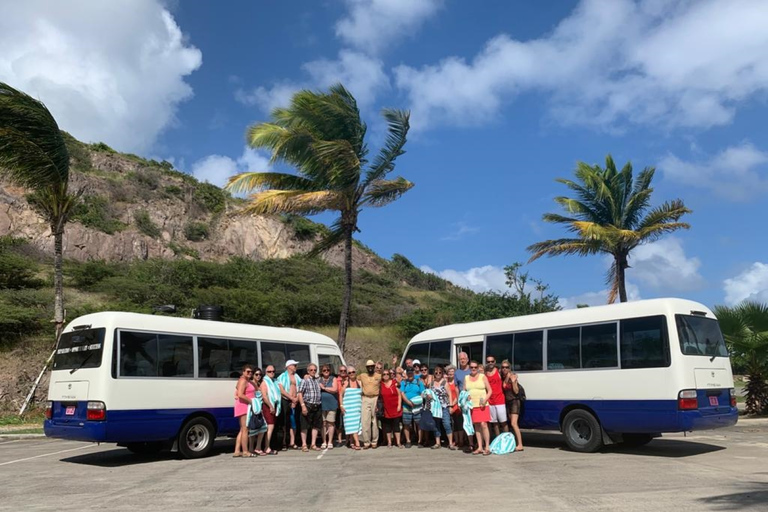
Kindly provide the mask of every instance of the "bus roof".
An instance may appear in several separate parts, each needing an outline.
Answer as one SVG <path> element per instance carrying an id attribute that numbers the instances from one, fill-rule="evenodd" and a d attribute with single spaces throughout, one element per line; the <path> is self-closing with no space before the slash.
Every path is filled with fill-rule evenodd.
<path id="1" fill-rule="evenodd" d="M 418 334 L 411 339 L 411 343 L 415 342 L 457 338 L 507 332 L 531 330 L 584 323 L 595 323 L 620 319 L 632 316 L 651 316 L 670 312 L 687 313 L 694 311 L 704 312 L 710 317 L 715 317 L 706 306 L 690 300 L 671 298 L 662 298 L 574 309 L 460 324 L 455 324 L 434 328 Z"/>
<path id="2" fill-rule="evenodd" d="M 337 347 L 336 341 L 327 336 L 309 331 L 292 328 L 267 326 L 157 315 L 122 312 L 111 312 L 107 311 L 80 316 L 69 323 L 63 332 L 69 332 L 80 326 L 87 325 L 94 327 L 104 327 L 174 332 L 197 335 L 206 335 L 219 337 L 228 336 L 239 338 L 273 341 L 300 342 Z"/>

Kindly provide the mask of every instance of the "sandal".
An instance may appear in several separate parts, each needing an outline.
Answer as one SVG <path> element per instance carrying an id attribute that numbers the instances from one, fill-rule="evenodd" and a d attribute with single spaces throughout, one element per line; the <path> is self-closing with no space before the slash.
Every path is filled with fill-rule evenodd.
<path id="1" fill-rule="evenodd" d="M 248 455 L 244 455 L 241 457 L 249 458 L 258 457 L 258 454 L 256 453 L 249 453 Z"/>
<path id="2" fill-rule="evenodd" d="M 259 456 L 263 456 L 267 454 L 266 453 L 260 450 L 255 450 L 254 453 Z"/>
<path id="3" fill-rule="evenodd" d="M 270 449 L 270 451 L 268 451 L 264 452 L 264 455 L 268 456 L 273 455 L 275 455 L 279 454 L 275 451 Z"/>
<path id="4" fill-rule="evenodd" d="M 491 454 L 490 450 L 485 450 L 482 454 L 484 455 L 482 456 L 487 456 Z"/>
<path id="5" fill-rule="evenodd" d="M 298 445 L 294 444 L 289 447 L 289 448 L 293 450 L 298 450 L 301 448 Z"/>
<path id="6" fill-rule="evenodd" d="M 308 453 L 309 449 L 307 446 L 303 446 L 301 449 L 301 451 L 306 453 L 307 451 Z"/>
<path id="7" fill-rule="evenodd" d="M 242 454 L 238 453 L 237 454 L 233 454 L 233 458 L 241 458 L 242 456 Z"/>
<path id="8" fill-rule="evenodd" d="M 360 451 L 361 449 L 362 448 L 358 445 L 350 445 L 351 448 L 356 451 Z"/>
<path id="9" fill-rule="evenodd" d="M 478 449 L 479 450 L 475 450 L 471 452 L 469 452 L 473 455 L 479 455 L 483 454 L 483 451 Z"/>
<path id="10" fill-rule="evenodd" d="M 322 451 L 322 449 L 317 447 L 318 446 L 314 445 L 311 448 L 311 450 L 316 451 Z"/>
<path id="11" fill-rule="evenodd" d="M 323 450 L 327 449 L 328 447 L 329 446 L 325 443 L 323 443 L 322 445 L 321 443 L 320 449 Z"/>

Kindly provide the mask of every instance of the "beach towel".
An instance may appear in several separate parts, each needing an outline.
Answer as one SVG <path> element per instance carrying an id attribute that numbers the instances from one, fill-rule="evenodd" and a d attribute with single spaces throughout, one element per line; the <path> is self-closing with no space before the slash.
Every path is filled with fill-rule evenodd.
<path id="1" fill-rule="evenodd" d="M 355 433 L 362 434 L 362 428 L 361 414 L 362 406 L 362 388 L 353 388 L 349 387 L 344 392 L 343 401 L 342 405 L 344 409 L 343 419 L 344 423 L 344 430 L 347 435 Z"/>
<path id="2" fill-rule="evenodd" d="M 505 432 L 496 437 L 490 444 L 490 452 L 497 455 L 508 454 L 515 451 L 516 447 L 516 440 L 513 433 Z"/>
<path id="3" fill-rule="evenodd" d="M 281 395 L 280 390 L 278 385 L 272 378 L 268 376 L 264 376 L 263 378 L 267 385 L 269 401 L 274 405 L 275 409 L 275 416 L 279 417 L 281 409 Z"/>
<path id="4" fill-rule="evenodd" d="M 246 423 L 250 427 L 252 416 L 257 415 L 262 415 L 262 411 L 263 403 L 261 391 L 257 391 L 251 402 L 251 405 L 248 409 Z M 249 436 L 254 436 L 267 431 L 267 425 L 262 416 L 261 421 L 261 426 L 252 431 L 249 427 Z"/>
<path id="5" fill-rule="evenodd" d="M 469 392 L 462 390 L 459 395 L 458 400 L 458 404 L 462 413 L 463 419 L 463 428 L 467 435 L 471 436 L 475 434 L 475 432 L 471 417 L 472 404 Z"/>
<path id="6" fill-rule="evenodd" d="M 443 410 L 436 394 L 432 389 L 427 389 L 422 393 L 422 397 L 429 402 L 430 409 L 429 409 L 434 419 L 442 419 Z"/>

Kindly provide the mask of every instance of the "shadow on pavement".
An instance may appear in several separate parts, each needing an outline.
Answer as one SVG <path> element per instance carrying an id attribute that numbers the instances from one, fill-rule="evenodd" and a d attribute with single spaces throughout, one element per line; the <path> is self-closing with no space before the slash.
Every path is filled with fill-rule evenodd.
<path id="1" fill-rule="evenodd" d="M 709 506 L 709 508 L 716 510 L 740 510 L 749 507 L 765 507 L 768 502 L 768 484 L 759 482 L 750 482 L 741 485 L 748 487 L 745 491 L 708 497 L 698 499 L 698 501 Z"/>
<path id="2" fill-rule="evenodd" d="M 672 439 L 656 438 L 643 447 L 627 447 L 620 444 L 607 446 L 600 452 L 652 457 L 665 457 L 676 458 L 694 456 L 724 450 L 724 447 L 700 442 Z M 554 432 L 538 432 L 524 431 L 523 436 L 525 447 L 549 448 L 553 449 L 568 450 L 562 434 Z"/>
<path id="3" fill-rule="evenodd" d="M 180 456 L 177 452 L 164 451 L 154 455 L 140 455 L 132 453 L 127 448 L 115 447 L 114 449 L 64 458 L 60 461 L 71 463 L 102 467 L 119 467 L 162 462 L 173 460 L 181 460 Z M 227 455 L 233 453 L 234 449 L 234 440 L 230 439 L 217 439 L 208 458 Z"/>

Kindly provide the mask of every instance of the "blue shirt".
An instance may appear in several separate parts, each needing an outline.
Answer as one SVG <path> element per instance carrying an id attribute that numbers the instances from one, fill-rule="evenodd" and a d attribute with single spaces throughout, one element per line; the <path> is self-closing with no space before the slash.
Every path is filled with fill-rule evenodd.
<path id="1" fill-rule="evenodd" d="M 463 390 L 464 383 L 465 377 L 471 373 L 471 372 L 468 366 L 466 370 L 462 370 L 458 367 L 455 371 L 455 383 L 459 392 Z"/>
<path id="2" fill-rule="evenodd" d="M 407 380 L 402 380 L 400 387 L 401 390 L 409 400 L 415 397 L 420 395 L 425 389 L 423 382 L 420 380 L 414 380 L 412 383 Z"/>

